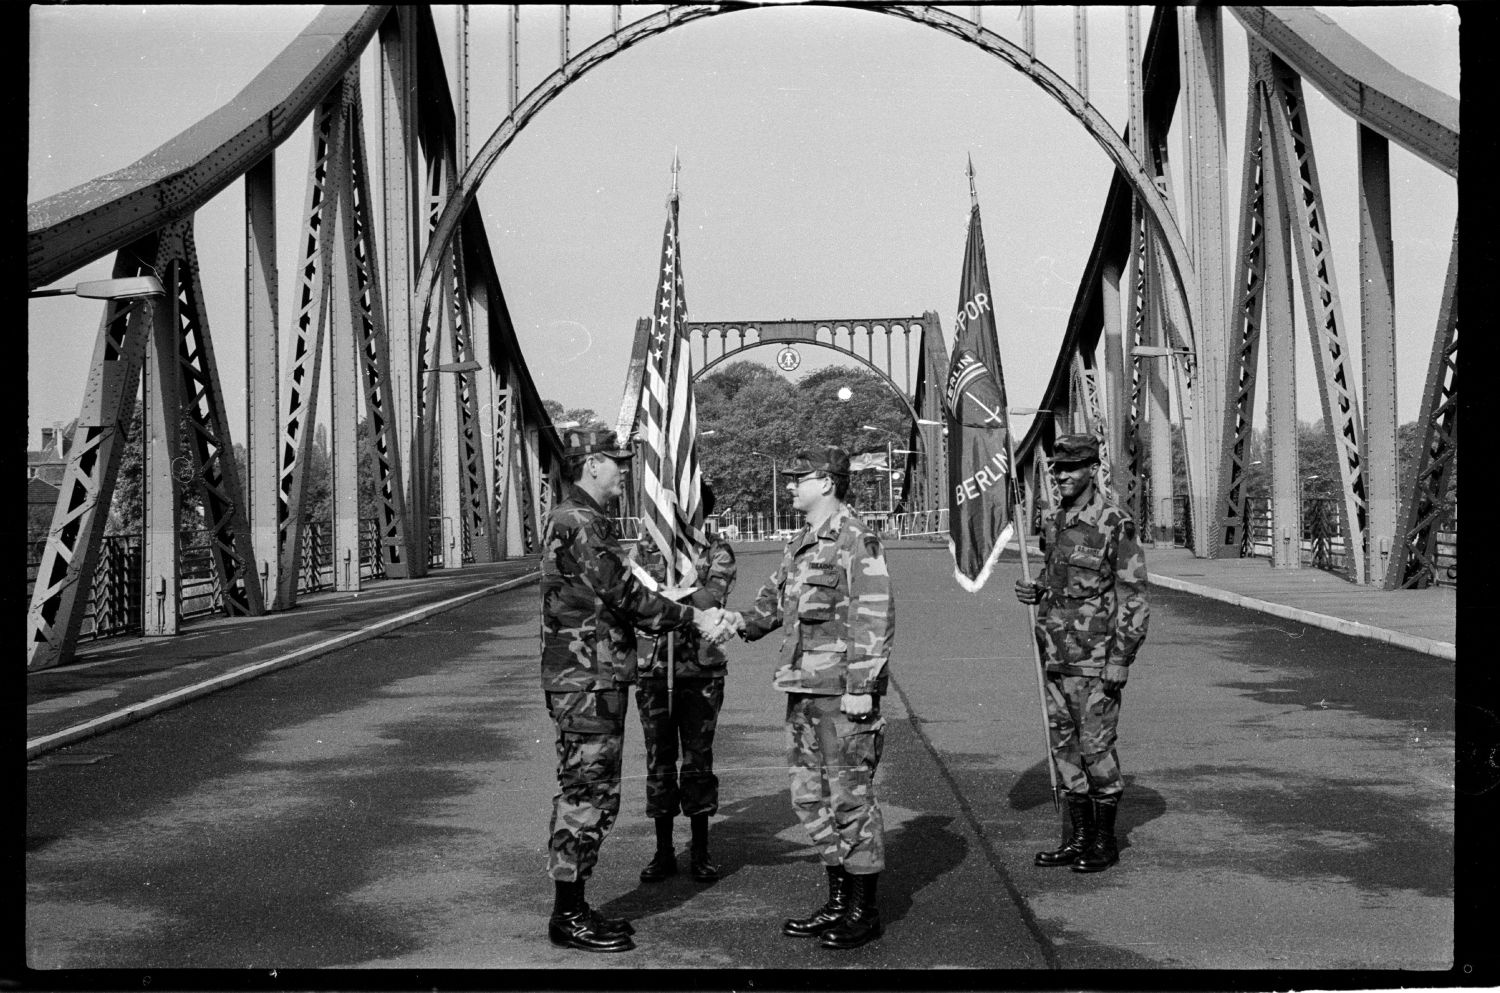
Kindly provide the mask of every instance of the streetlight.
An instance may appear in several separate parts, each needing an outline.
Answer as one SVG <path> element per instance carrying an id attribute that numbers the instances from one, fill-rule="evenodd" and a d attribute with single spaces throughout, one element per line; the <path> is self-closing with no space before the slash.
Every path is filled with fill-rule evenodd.
<path id="1" fill-rule="evenodd" d="M 772 466 L 772 474 L 771 479 L 772 483 L 773 511 L 773 532 L 777 530 L 779 525 L 778 517 L 777 486 L 777 461 L 775 457 L 758 451 L 752 451 L 752 455 L 770 459 Z"/>
<path id="2" fill-rule="evenodd" d="M 29 291 L 30 298 L 68 295 L 107 300 L 134 299 L 165 295 L 165 291 L 159 279 L 154 276 L 139 276 L 82 282 L 70 287 L 53 287 Z"/>
<path id="3" fill-rule="evenodd" d="M 895 452 L 890 438 L 892 433 L 887 429 L 867 424 L 860 426 L 862 430 L 874 431 L 886 435 L 887 458 L 886 471 L 888 486 L 888 513 L 894 513 L 894 496 L 892 472 L 894 468 L 893 457 Z"/>

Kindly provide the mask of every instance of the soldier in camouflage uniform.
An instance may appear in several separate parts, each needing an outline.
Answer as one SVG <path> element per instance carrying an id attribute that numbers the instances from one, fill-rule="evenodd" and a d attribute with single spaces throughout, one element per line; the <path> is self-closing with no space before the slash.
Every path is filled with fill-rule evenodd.
<path id="1" fill-rule="evenodd" d="M 707 635 L 718 630 L 723 612 L 702 610 L 664 598 L 643 586 L 625 563 L 616 526 L 603 505 L 622 494 L 631 452 L 620 447 L 610 431 L 569 431 L 566 435 L 564 496 L 548 515 L 544 532 L 541 587 L 541 679 L 549 713 L 555 723 L 559 786 L 549 827 L 549 874 L 555 883 L 556 901 L 549 923 L 549 939 L 559 946 L 604 952 L 624 951 L 634 947 L 629 922 L 601 917 L 584 900 L 584 885 L 597 861 L 599 848 L 619 810 L 621 757 L 628 686 L 638 675 L 636 627 L 658 632 L 696 626 Z"/>
<path id="2" fill-rule="evenodd" d="M 806 524 L 787 545 L 781 564 L 758 593 L 754 606 L 736 619 L 744 637 L 753 640 L 785 627 L 774 685 L 788 694 L 786 716 L 791 798 L 796 814 L 820 852 L 828 877 L 829 899 L 809 916 L 784 921 L 783 933 L 790 936 L 822 935 L 821 945 L 834 949 L 857 948 L 883 933 L 876 899 L 878 878 L 884 866 L 883 822 L 872 784 L 882 751 L 885 722 L 878 703 L 888 684 L 894 613 L 891 585 L 881 541 L 843 500 L 849 486 L 849 456 L 832 446 L 813 457 L 803 452 L 784 470 L 795 509 L 806 513 Z"/>
<path id="3" fill-rule="evenodd" d="M 655 822 L 656 852 L 639 877 L 646 882 L 657 882 L 677 873 L 678 869 L 672 837 L 674 816 L 680 812 L 689 818 L 691 834 L 689 870 L 696 882 L 713 882 L 720 875 L 708 852 L 708 819 L 718 811 L 718 781 L 713 769 L 713 745 L 719 711 L 723 702 L 727 658 L 721 643 L 698 637 L 694 630 L 654 639 L 651 659 L 641 667 L 635 693 L 648 757 L 647 814 Z M 723 607 L 736 578 L 735 556 L 729 544 L 713 533 L 708 522 L 709 543 L 696 562 L 699 585 L 691 595 L 692 605 L 704 609 Z M 630 554 L 659 583 L 666 581 L 666 559 L 645 534 Z M 714 493 L 705 484 L 701 500 L 705 517 L 713 513 Z M 669 654 L 668 637 L 676 641 L 670 648 L 674 681 L 669 695 L 666 676 Z"/>
<path id="4" fill-rule="evenodd" d="M 1047 707 L 1053 759 L 1067 797 L 1072 833 L 1059 849 L 1036 853 L 1036 866 L 1070 866 L 1077 872 L 1103 871 L 1118 860 L 1114 826 L 1123 784 L 1115 747 L 1122 688 L 1148 629 L 1147 571 L 1132 517 L 1108 502 L 1095 477 L 1099 464 L 1097 440 L 1089 435 L 1068 435 L 1057 439 L 1049 464 L 1061 494 L 1061 504 L 1045 523 L 1042 538 L 1045 561 L 1038 581 L 1017 580 L 1016 593 L 1022 603 L 1037 606 L 1035 635 L 1045 661 Z"/>

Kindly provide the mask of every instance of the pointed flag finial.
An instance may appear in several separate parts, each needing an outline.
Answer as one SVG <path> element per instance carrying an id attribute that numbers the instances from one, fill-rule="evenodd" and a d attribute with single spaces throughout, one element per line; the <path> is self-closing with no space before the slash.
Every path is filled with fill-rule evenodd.
<path id="1" fill-rule="evenodd" d="M 971 206 L 977 206 L 977 191 L 975 185 L 975 176 L 971 153 L 968 157 L 967 173 L 971 197 Z"/>
<path id="2" fill-rule="evenodd" d="M 680 171 L 680 165 L 677 148 L 674 146 L 674 156 L 672 166 L 672 197 L 676 200 L 678 193 L 678 175 Z"/>

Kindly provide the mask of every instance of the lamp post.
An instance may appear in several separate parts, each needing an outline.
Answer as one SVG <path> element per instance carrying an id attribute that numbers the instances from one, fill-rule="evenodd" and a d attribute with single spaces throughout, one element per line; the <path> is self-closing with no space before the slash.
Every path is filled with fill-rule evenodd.
<path id="1" fill-rule="evenodd" d="M 775 457 L 758 451 L 752 451 L 752 455 L 766 458 L 771 461 L 772 473 L 771 479 L 772 485 L 771 491 L 773 500 L 773 532 L 777 531 L 779 524 L 778 520 L 777 481 L 777 461 Z"/>
<path id="2" fill-rule="evenodd" d="M 141 276 L 137 277 L 126 277 L 83 282 L 71 287 L 53 287 L 29 291 L 30 298 L 66 295 L 75 295 L 88 298 L 113 300 L 165 296 L 165 291 L 157 276 Z"/>
<path id="3" fill-rule="evenodd" d="M 890 439 L 890 432 L 886 429 L 867 424 L 860 426 L 862 430 L 877 432 L 885 435 L 887 452 L 886 473 L 888 485 L 888 502 L 887 513 L 894 513 L 894 496 L 891 472 L 893 468 L 893 456 L 894 452 L 892 443 Z"/>

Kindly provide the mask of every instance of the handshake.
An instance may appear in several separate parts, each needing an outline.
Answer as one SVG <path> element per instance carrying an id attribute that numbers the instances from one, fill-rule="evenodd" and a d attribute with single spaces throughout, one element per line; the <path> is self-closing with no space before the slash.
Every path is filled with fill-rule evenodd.
<path id="1" fill-rule="evenodd" d="M 694 623 L 703 638 L 714 644 L 721 644 L 737 632 L 744 632 L 745 622 L 741 613 L 718 607 L 694 610 Z"/>

